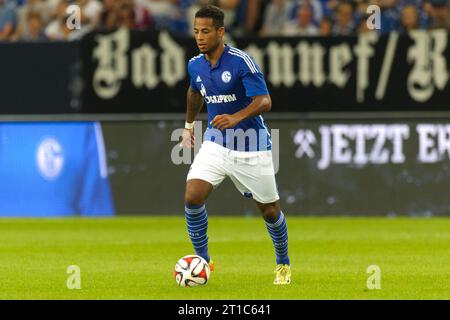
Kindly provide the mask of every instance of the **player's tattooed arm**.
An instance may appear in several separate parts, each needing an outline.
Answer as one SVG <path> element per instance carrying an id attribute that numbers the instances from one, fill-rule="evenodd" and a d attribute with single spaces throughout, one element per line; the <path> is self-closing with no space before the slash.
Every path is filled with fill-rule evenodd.
<path id="1" fill-rule="evenodd" d="M 199 91 L 194 91 L 190 86 L 187 93 L 187 103 L 186 122 L 190 123 L 194 122 L 196 117 L 201 110 L 203 105 L 204 101 L 203 97 Z M 188 129 L 184 128 L 182 136 L 181 146 L 189 148 L 193 147 L 195 143 L 195 139 L 193 129 Z"/>
<path id="2" fill-rule="evenodd" d="M 196 117 L 201 110 L 204 103 L 204 101 L 203 97 L 199 91 L 194 91 L 190 86 L 187 93 L 187 106 L 186 121 L 190 123 L 194 122 Z"/>
<path id="3" fill-rule="evenodd" d="M 212 126 L 221 130 L 234 127 L 240 122 L 246 119 L 254 117 L 271 110 L 272 104 L 271 100 L 270 95 L 261 95 L 253 97 L 252 102 L 245 108 L 236 113 L 231 115 L 227 114 L 217 115 L 211 122 Z"/>

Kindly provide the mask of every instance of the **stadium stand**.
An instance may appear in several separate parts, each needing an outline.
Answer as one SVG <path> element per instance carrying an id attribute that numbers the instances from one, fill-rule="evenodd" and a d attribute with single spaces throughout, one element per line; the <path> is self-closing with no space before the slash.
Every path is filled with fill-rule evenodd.
<path id="1" fill-rule="evenodd" d="M 333 36 L 351 35 L 368 31 L 364 22 L 367 17 L 366 10 L 368 6 L 374 4 L 380 6 L 382 26 L 377 32 L 386 33 L 394 31 L 403 32 L 416 29 L 427 29 L 442 28 L 450 30 L 450 2 L 446 0 L 383 0 L 367 1 L 363 0 L 349 1 L 325 0 L 178 0 L 9 0 L 0 0 L 0 41 L 15 41 L 74 40 L 79 39 L 87 32 L 94 29 L 101 30 L 110 30 L 123 26 L 136 30 L 146 29 L 169 30 L 175 33 L 188 34 L 192 31 L 191 21 L 194 13 L 202 4 L 211 3 L 219 6 L 227 12 L 226 26 L 232 35 L 287 36 Z M 70 32 L 66 25 L 67 15 L 66 8 L 71 5 L 77 5 L 81 10 L 81 20 L 83 32 Z"/>

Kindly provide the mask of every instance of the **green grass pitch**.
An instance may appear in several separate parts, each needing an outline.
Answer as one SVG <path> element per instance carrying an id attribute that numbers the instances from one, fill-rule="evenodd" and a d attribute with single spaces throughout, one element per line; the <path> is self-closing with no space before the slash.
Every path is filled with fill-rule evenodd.
<path id="1" fill-rule="evenodd" d="M 293 283 L 289 286 L 276 286 L 272 284 L 275 264 L 273 246 L 261 218 L 224 218 L 211 216 L 209 225 L 210 253 L 217 267 L 206 287 L 179 288 L 173 277 L 173 269 L 178 258 L 193 252 L 187 233 L 183 217 L 121 218 L 89 219 L 85 218 L 51 219 L 0 219 L 0 299 L 250 299 L 450 299 L 450 219 L 440 218 L 425 219 L 413 218 L 306 218 L 288 217 L 288 225 Z M 78 265 L 81 270 L 81 290 L 69 290 L 66 285 L 69 276 L 66 272 L 69 265 Z M 369 290 L 366 285 L 369 275 L 366 268 L 371 265 L 378 265 L 381 270 L 381 290 Z"/>

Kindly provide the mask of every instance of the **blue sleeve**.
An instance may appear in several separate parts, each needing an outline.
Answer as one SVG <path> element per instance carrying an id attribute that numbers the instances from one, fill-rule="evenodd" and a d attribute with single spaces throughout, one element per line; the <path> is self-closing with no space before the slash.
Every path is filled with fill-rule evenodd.
<path id="1" fill-rule="evenodd" d="M 85 146 L 85 155 L 83 156 L 84 164 L 83 176 L 81 190 L 79 198 L 79 205 L 82 216 L 109 216 L 114 215 L 115 211 L 107 170 L 106 155 L 101 127 L 99 123 L 86 123 Z"/>
<path id="2" fill-rule="evenodd" d="M 240 76 L 242 80 L 243 85 L 246 91 L 246 96 L 250 97 L 269 94 L 265 80 L 260 68 L 253 59 L 249 60 L 242 59 L 240 66 Z"/>
<path id="3" fill-rule="evenodd" d="M 188 66 L 188 70 L 190 81 L 190 85 L 191 89 L 195 91 L 199 91 L 197 87 L 196 86 L 195 80 L 194 79 L 194 75 L 192 74 L 192 70 L 191 63 L 189 63 Z"/>

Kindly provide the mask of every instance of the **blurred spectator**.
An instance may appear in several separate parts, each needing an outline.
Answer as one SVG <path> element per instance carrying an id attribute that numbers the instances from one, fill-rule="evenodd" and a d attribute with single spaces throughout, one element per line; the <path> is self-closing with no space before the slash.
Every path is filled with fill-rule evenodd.
<path id="1" fill-rule="evenodd" d="M 77 5 L 80 7 L 81 11 L 81 21 L 83 25 L 86 25 L 93 26 L 97 24 L 97 20 L 99 19 L 100 13 L 102 10 L 102 4 L 100 1 L 96 0 L 78 0 L 73 3 Z"/>
<path id="2" fill-rule="evenodd" d="M 260 32 L 260 36 L 278 36 L 282 35 L 283 27 L 288 17 L 288 13 L 290 2 L 286 0 L 272 0 L 267 7 L 265 12 L 263 26 Z"/>
<path id="3" fill-rule="evenodd" d="M 59 0 L 51 13 L 51 19 L 45 28 L 45 35 L 48 39 L 61 41 L 68 40 L 75 40 L 79 39 L 87 33 L 91 31 L 95 26 L 99 24 L 99 20 L 101 16 L 102 7 L 102 3 L 97 0 L 76 0 L 72 2 L 68 0 Z M 77 5 L 80 9 L 81 16 L 80 17 L 80 23 L 79 28 L 75 28 L 68 23 L 71 17 L 67 10 L 71 4 Z M 51 7 L 57 3 L 55 2 Z"/>
<path id="4" fill-rule="evenodd" d="M 376 29 L 370 29 L 368 25 L 368 19 L 370 16 L 369 14 L 365 14 L 364 16 L 363 14 L 359 20 L 357 32 L 360 34 L 377 31 Z"/>
<path id="5" fill-rule="evenodd" d="M 62 0 L 44 0 L 47 4 L 51 13 L 53 13 L 54 12 L 61 1 Z M 24 0 L 26 1 L 28 0 Z"/>
<path id="6" fill-rule="evenodd" d="M 234 22 L 235 16 L 235 12 L 240 2 L 240 0 L 216 0 L 211 3 L 216 5 L 219 7 L 224 11 L 225 15 L 225 25 L 231 27 L 232 23 Z"/>
<path id="7" fill-rule="evenodd" d="M 289 10 L 289 19 L 294 20 L 298 19 L 297 18 L 298 10 L 300 6 L 305 5 L 309 5 L 311 9 L 312 15 L 312 21 L 315 25 L 319 24 L 323 17 L 323 7 L 321 1 L 317 0 L 294 0 Z"/>
<path id="8" fill-rule="evenodd" d="M 135 18 L 135 13 L 132 1 L 121 1 L 123 2 L 119 5 L 117 15 L 118 23 L 121 27 L 125 27 L 129 29 L 137 29 L 137 26 Z"/>
<path id="9" fill-rule="evenodd" d="M 27 20 L 27 32 L 22 34 L 20 38 L 20 40 L 25 41 L 42 41 L 47 39 L 44 32 L 44 21 L 42 18 L 41 14 L 38 12 L 32 12 L 34 11 L 28 13 Z"/>
<path id="10" fill-rule="evenodd" d="M 333 36 L 345 36 L 354 34 L 355 30 L 355 24 L 353 18 L 353 7 L 352 3 L 348 2 L 342 2 L 338 4 L 337 8 L 336 21 L 333 27 L 332 32 Z"/>
<path id="11" fill-rule="evenodd" d="M 16 26 L 16 13 L 13 7 L 5 2 L 5 0 L 0 0 L 0 41 L 7 40 L 13 35 L 15 24 Z"/>
<path id="12" fill-rule="evenodd" d="M 60 1 L 55 11 L 52 15 L 53 18 L 50 22 L 45 29 L 45 35 L 48 39 L 53 40 L 64 41 L 68 41 L 80 39 L 83 35 L 91 30 L 91 27 L 88 25 L 83 26 L 79 29 L 73 29 L 69 28 L 68 21 L 71 16 L 67 13 L 67 9 L 69 5 L 69 0 L 60 0 Z M 83 20 L 83 13 L 81 19 L 82 22 L 87 20 Z"/>
<path id="13" fill-rule="evenodd" d="M 33 26 L 37 26 L 37 20 L 40 19 L 40 24 L 42 28 L 47 24 L 50 18 L 51 12 L 52 14 L 52 9 L 48 2 L 43 0 L 28 0 L 24 5 L 18 8 L 18 22 L 13 39 L 15 40 L 32 38 L 30 32 L 29 27 L 30 23 L 29 19 L 31 14 L 33 13 L 32 17 Z"/>
<path id="14" fill-rule="evenodd" d="M 150 13 L 146 8 L 137 1 L 135 1 L 134 4 L 135 18 L 136 28 L 139 29 L 151 29 L 155 28 L 155 22 Z"/>
<path id="15" fill-rule="evenodd" d="M 52 14 L 52 18 L 51 20 L 45 29 L 45 34 L 48 39 L 55 40 L 68 40 L 69 35 L 70 31 L 67 27 L 66 22 L 66 18 L 67 14 L 66 12 L 68 5 L 68 0 L 61 0 L 56 8 Z"/>
<path id="16" fill-rule="evenodd" d="M 323 37 L 327 37 L 331 36 L 332 32 L 333 23 L 331 19 L 329 17 L 325 17 L 320 23 L 319 28 L 319 35 Z"/>
<path id="17" fill-rule="evenodd" d="M 367 10 L 369 6 L 370 5 L 374 4 L 379 5 L 379 1 L 377 0 L 373 1 L 365 0 L 357 0 L 354 2 L 356 2 L 354 6 L 354 12 L 353 14 L 355 21 L 359 21 L 359 25 L 361 26 L 362 20 L 367 20 L 368 16 L 367 17 L 368 13 Z"/>
<path id="18" fill-rule="evenodd" d="M 338 6 L 341 1 L 342 0 L 327 0 L 326 2 L 325 0 L 324 11 L 328 13 L 327 15 L 330 16 L 335 12 Z"/>
<path id="19" fill-rule="evenodd" d="M 418 29 L 419 25 L 419 17 L 417 7 L 413 5 L 406 5 L 403 9 L 401 15 L 400 32 L 409 32 L 413 30 Z"/>
<path id="20" fill-rule="evenodd" d="M 399 5 L 397 0 L 380 0 L 381 16 L 381 28 L 380 33 L 387 33 L 395 31 L 399 29 L 400 23 L 400 19 L 401 15 Z"/>
<path id="21" fill-rule="evenodd" d="M 285 25 L 283 29 L 283 36 L 315 36 L 319 34 L 319 30 L 313 23 L 313 16 L 312 7 L 308 4 L 304 3 L 298 8 L 297 15 L 297 20 L 293 21 L 288 21 Z"/>
<path id="22" fill-rule="evenodd" d="M 432 21 L 431 28 L 436 29 L 445 29 L 450 30 L 450 5 L 448 0 L 430 0 L 430 10 Z"/>
<path id="23" fill-rule="evenodd" d="M 136 3 L 146 9 L 149 13 L 151 17 L 154 22 L 156 28 L 161 29 L 170 29 L 172 21 L 176 20 L 179 16 L 178 0 L 136 0 Z"/>
<path id="24" fill-rule="evenodd" d="M 117 12 L 115 9 L 115 1 L 113 0 L 103 0 L 103 7 L 98 20 L 97 23 L 96 28 L 103 30 L 113 30 L 118 27 L 118 21 Z"/>
<path id="25" fill-rule="evenodd" d="M 251 36 L 255 34 L 262 36 L 347 36 L 370 31 L 366 22 L 368 17 L 367 6 L 374 4 L 381 8 L 381 33 L 388 33 L 393 31 L 404 32 L 417 29 L 429 29 L 442 28 L 450 30 L 450 0 L 0 0 L 0 41 L 48 39 L 61 41 L 79 39 L 86 33 L 95 28 L 103 30 L 113 30 L 122 26 L 137 30 L 145 29 L 166 30 L 173 32 L 192 35 L 194 16 L 199 8 L 208 4 L 219 6 L 225 12 L 225 26 L 229 34 L 236 36 Z M 66 23 L 69 16 L 66 11 L 67 7 L 73 3 L 81 8 L 81 29 L 74 29 Z M 36 36 L 35 31 L 44 28 L 45 36 Z M 34 34 L 29 29 L 31 25 L 34 29 Z"/>
<path id="26" fill-rule="evenodd" d="M 244 10 L 246 12 L 244 26 L 244 30 L 245 34 L 253 34 L 258 33 L 262 26 L 263 20 L 262 22 L 262 17 L 264 10 L 266 4 L 261 0 L 244 0 L 239 3 L 243 4 Z M 242 26 L 242 21 L 241 24 Z"/>

